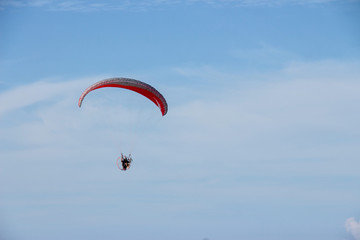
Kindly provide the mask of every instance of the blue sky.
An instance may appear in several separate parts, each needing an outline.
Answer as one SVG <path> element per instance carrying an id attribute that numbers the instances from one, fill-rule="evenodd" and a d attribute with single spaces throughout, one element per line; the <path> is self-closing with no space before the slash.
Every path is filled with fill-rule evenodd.
<path id="1" fill-rule="evenodd" d="M 360 1 L 315 0 L 299 1 L 234 0 L 132 1 L 75 1 L 40 0 L 29 1 L 0 0 L 0 238 L 8 240 L 77 239 L 157 239 L 224 240 L 247 239 L 252 240 L 293 239 L 360 240 L 360 129 L 359 125 L 360 81 Z M 149 83 L 158 89 L 168 101 L 170 111 L 164 118 L 151 102 L 135 94 L 118 89 L 102 89 L 87 96 L 81 109 L 77 107 L 78 98 L 87 86 L 106 77 L 130 77 Z M 135 161 L 128 172 L 120 172 L 114 163 L 121 152 L 132 152 Z"/>

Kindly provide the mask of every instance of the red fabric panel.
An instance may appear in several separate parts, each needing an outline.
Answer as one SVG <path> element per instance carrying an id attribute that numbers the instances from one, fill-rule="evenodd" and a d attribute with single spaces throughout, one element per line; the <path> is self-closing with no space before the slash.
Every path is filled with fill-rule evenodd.
<path id="1" fill-rule="evenodd" d="M 96 83 L 91 86 L 84 91 L 80 98 L 78 104 L 80 108 L 82 103 L 82 102 L 86 95 L 90 92 L 96 89 L 107 87 L 116 87 L 130 90 L 138 93 L 144 96 L 150 100 L 159 107 L 163 116 L 167 113 L 167 105 L 166 101 L 162 95 L 154 88 L 147 84 L 139 81 L 138 80 L 128 79 L 114 78 L 116 79 L 106 79 L 102 81 Z"/>

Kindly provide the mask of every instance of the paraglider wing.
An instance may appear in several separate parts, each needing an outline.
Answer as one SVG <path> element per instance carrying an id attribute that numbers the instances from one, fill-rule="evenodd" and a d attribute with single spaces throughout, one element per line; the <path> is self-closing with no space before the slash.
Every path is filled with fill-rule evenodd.
<path id="1" fill-rule="evenodd" d="M 105 79 L 94 84 L 87 88 L 82 94 L 79 99 L 78 106 L 81 107 L 83 101 L 86 95 L 90 92 L 97 89 L 107 87 L 116 87 L 131 90 L 140 94 L 144 96 L 150 100 L 157 105 L 161 112 L 163 116 L 167 113 L 168 108 L 167 103 L 164 97 L 153 87 L 145 83 L 138 80 L 127 78 L 108 78 L 110 79 Z"/>

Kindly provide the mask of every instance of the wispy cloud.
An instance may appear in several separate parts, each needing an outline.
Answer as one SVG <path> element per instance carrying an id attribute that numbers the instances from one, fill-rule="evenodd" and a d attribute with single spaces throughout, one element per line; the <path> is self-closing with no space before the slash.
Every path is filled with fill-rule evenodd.
<path id="1" fill-rule="evenodd" d="M 359 90 L 360 62 L 343 62 L 326 61 L 308 63 L 293 63 L 280 71 L 257 75 L 223 72 L 211 67 L 196 69 L 178 68 L 174 75 L 183 79 L 211 78 L 215 74 L 221 81 L 222 87 L 217 86 L 207 88 L 187 86 L 180 88 L 165 81 L 159 89 L 167 98 L 169 105 L 169 113 L 163 119 L 152 102 L 139 98 L 140 104 L 131 104 L 138 96 L 103 89 L 89 96 L 81 109 L 77 108 L 77 100 L 84 88 L 103 77 L 96 77 L 57 82 L 40 81 L 0 92 L 0 101 L 9 104 L 0 108 L 0 180 L 9 184 L 2 185 L 0 206 L 4 214 L 16 219 L 12 224 L 25 232 L 22 226 L 33 227 L 45 235 L 54 234 L 41 231 L 45 223 L 53 227 L 67 224 L 66 219 L 60 219 L 56 222 L 46 221 L 62 214 L 63 209 L 76 223 L 92 215 L 92 211 L 87 211 L 77 214 L 78 207 L 108 209 L 111 222 L 127 222 L 130 218 L 114 219 L 114 211 L 125 213 L 120 202 L 126 202 L 129 209 L 137 209 L 135 223 L 148 225 L 142 216 L 152 216 L 162 210 L 163 220 L 176 216 L 183 216 L 183 209 L 216 213 L 232 208 L 239 209 L 239 204 L 257 202 L 267 206 L 268 202 L 321 205 L 358 204 L 358 160 L 360 156 L 358 142 L 360 114 L 355 110 L 360 101 Z M 133 131 L 138 136 L 134 153 L 134 165 L 131 171 L 121 175 L 115 165 L 116 158 L 124 149 L 122 144 L 128 142 L 133 130 L 127 128 L 138 118 L 141 128 Z M 358 237 L 358 222 L 350 218 L 346 223 L 348 231 Z M 238 226 L 239 216 L 228 223 Z M 29 220 L 38 215 L 37 224 Z M 148 201 L 144 206 L 144 195 Z M 196 215 L 200 219 L 206 221 L 202 216 Z"/>
<path id="2" fill-rule="evenodd" d="M 15 111 L 19 109 L 33 105 L 42 102 L 59 97 L 65 93 L 69 93 L 68 89 L 74 89 L 74 87 L 79 86 L 85 80 L 77 80 L 77 81 L 62 83 L 57 82 L 41 81 L 30 84 L 6 91 L 0 93 L 0 101 L 8 104 L 2 104 L 0 107 L 0 117 L 8 112 Z"/>
<path id="3" fill-rule="evenodd" d="M 355 240 L 360 240 L 360 222 L 356 221 L 354 217 L 353 217 L 346 219 L 345 225 L 347 232 L 351 233 Z"/>
<path id="4" fill-rule="evenodd" d="M 124 1 L 118 1 L 116 4 L 111 1 L 103 2 L 105 1 L 94 1 L 72 0 L 65 1 L 59 0 L 0 0 L 0 7 L 4 8 L 15 7 L 41 7 L 48 10 L 61 11 L 93 11 L 126 10 L 145 10 L 150 8 L 175 5 L 184 5 L 189 6 L 197 4 L 203 4 L 215 7 L 233 7 L 256 6 L 271 6 L 288 5 L 321 4 L 338 1 L 340 0 L 279 0 L 275 1 L 269 0 L 154 0 Z M 352 0 L 357 1 L 359 0 Z"/>
<path id="5" fill-rule="evenodd" d="M 279 72 L 270 72 L 266 74 L 250 74 L 244 75 L 220 71 L 209 66 L 199 69 L 177 68 L 175 73 L 185 79 L 200 79 L 199 86 L 181 86 L 164 86 L 164 94 L 169 100 L 169 113 L 164 119 L 159 132 L 154 137 L 152 130 L 148 137 L 161 142 L 164 136 L 160 133 L 170 136 L 174 144 L 167 147 L 169 158 L 174 158 L 174 152 L 180 151 L 175 148 L 181 143 L 189 154 L 194 154 L 207 161 L 216 161 L 218 155 L 231 159 L 243 159 L 226 162 L 238 171 L 243 171 L 236 167 L 244 161 L 265 164 L 274 161 L 281 161 L 284 168 L 274 169 L 272 175 L 287 168 L 287 174 L 325 174 L 354 175 L 357 169 L 347 167 L 358 160 L 354 158 L 360 154 L 355 143 L 343 145 L 339 139 L 351 139 L 360 132 L 358 125 L 360 114 L 354 110 L 360 101 L 358 90 L 360 86 L 358 81 L 360 67 L 358 62 L 342 63 L 331 61 L 324 61 L 315 63 L 293 63 Z M 10 135 L 13 143 L 37 145 L 52 144 L 56 141 L 58 146 L 75 141 L 79 136 L 71 137 L 76 132 L 85 136 L 80 144 L 86 143 L 84 147 L 97 137 L 106 135 L 109 142 L 119 142 L 118 135 L 124 133 L 119 126 L 126 126 L 140 114 L 130 106 L 119 104 L 109 104 L 113 95 L 91 95 L 87 100 L 93 104 L 85 104 L 81 111 L 75 106 L 81 91 L 88 85 L 100 79 L 99 77 L 60 83 L 39 82 L 0 93 L 0 101 L 8 103 L 1 105 L 0 116 L 4 119 L 13 119 L 23 112 L 29 113 L 26 121 L 17 120 L 12 124 L 3 125 L 1 138 L 4 144 Z M 297 153 L 295 158 L 310 159 L 326 159 L 328 168 L 323 169 L 323 161 L 313 161 L 305 166 L 302 161 L 285 161 L 284 159 L 293 158 L 293 152 Z M 160 147 L 144 146 L 147 152 L 156 151 Z M 206 89 L 200 85 L 207 79 Z M 154 106 L 150 106 L 145 115 L 152 111 Z M 265 170 L 257 169 L 257 174 L 264 173 Z M 217 149 L 217 153 L 209 152 L 208 149 Z M 101 123 L 101 128 L 92 128 Z M 91 129 L 91 134 L 87 133 L 87 128 Z M 127 99 L 120 100 L 116 98 L 118 103 Z M 176 158 L 175 162 L 183 162 Z M 256 152 L 259 147 L 262 151 Z"/>
<path id="6" fill-rule="evenodd" d="M 42 7 L 47 6 L 55 2 L 53 1 L 55 0 L 31 0 L 27 1 L 19 0 L 1 0 L 0 2 L 0 6 L 7 7 Z"/>
<path id="7" fill-rule="evenodd" d="M 337 134 L 351 134 L 359 131 L 356 125 L 360 115 L 352 110 L 360 100 L 357 96 L 356 90 L 360 87 L 357 80 L 360 73 L 357 69 L 358 63 L 338 63 L 329 61 L 314 63 L 295 63 L 291 64 L 280 72 L 261 75 L 247 75 L 243 76 L 214 70 L 208 67 L 199 69 L 178 69 L 179 73 L 194 79 L 210 79 L 214 82 L 221 82 L 220 86 L 216 85 L 217 92 L 211 92 L 205 101 L 199 100 L 179 109 L 183 116 L 187 116 L 189 126 L 195 122 L 196 127 L 188 134 L 193 134 L 206 129 L 211 132 L 210 136 L 222 136 L 217 144 L 222 145 L 222 139 L 233 139 L 229 142 L 241 142 L 245 144 L 255 141 L 261 145 L 266 142 L 273 142 L 269 145 L 269 157 L 276 152 L 275 142 L 279 140 L 279 145 L 285 139 L 292 140 L 285 144 L 292 143 L 294 147 L 305 146 L 308 138 L 309 142 L 315 141 L 320 143 L 323 134 L 335 139 Z M 316 150 L 310 146 L 308 150 L 299 152 L 308 153 L 309 149 Z M 198 96 L 204 97 L 200 90 Z M 222 147 L 226 148 L 227 143 Z"/>

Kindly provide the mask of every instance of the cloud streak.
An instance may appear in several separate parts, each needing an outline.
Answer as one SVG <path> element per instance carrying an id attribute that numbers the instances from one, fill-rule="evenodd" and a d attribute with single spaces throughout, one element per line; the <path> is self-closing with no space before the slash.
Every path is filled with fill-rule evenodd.
<path id="1" fill-rule="evenodd" d="M 82 79 L 71 82 L 62 83 L 58 82 L 40 81 L 27 85 L 18 87 L 4 92 L 0 92 L 0 101 L 7 104 L 2 104 L 0 107 L 0 117 L 10 111 L 12 111 L 33 105 L 40 102 L 48 101 L 53 98 L 56 98 L 68 92 L 69 89 L 75 89 L 79 87 L 85 81 Z"/>
<path id="2" fill-rule="evenodd" d="M 4 8 L 17 7 L 40 7 L 47 10 L 58 11 L 108 11 L 131 10 L 147 10 L 147 9 L 165 6 L 177 6 L 181 5 L 188 6 L 199 4 L 202 4 L 214 7 L 235 7 L 258 6 L 267 6 L 292 5 L 317 4 L 322 4 L 339 1 L 340 0 L 291 0 L 293 1 L 281 0 L 274 1 L 268 0 L 155 0 L 157 1 L 149 0 L 142 0 L 134 2 L 128 1 L 120 1 L 116 3 L 109 2 L 89 1 L 82 1 L 80 0 L 76 1 L 70 0 L 66 1 L 56 0 L 33 0 L 29 1 L 21 0 L 0 0 L 0 7 Z"/>
<path id="3" fill-rule="evenodd" d="M 289 205 L 333 206 L 358 204 L 358 160 L 360 155 L 358 141 L 360 114 L 354 110 L 359 104 L 359 62 L 344 63 L 326 61 L 311 63 L 293 63 L 281 71 L 269 72 L 265 75 L 251 74 L 244 76 L 237 73 L 222 72 L 210 67 L 198 69 L 176 68 L 173 74 L 185 80 L 200 79 L 200 82 L 215 75 L 222 80 L 221 87 L 210 80 L 207 88 L 184 86 L 181 89 L 166 80 L 159 89 L 167 98 L 170 112 L 163 119 L 154 105 L 150 101 L 126 92 L 100 90 L 88 95 L 81 110 L 77 106 L 78 97 L 87 86 L 102 78 L 98 77 L 71 80 L 63 82 L 39 82 L 13 88 L 0 93 L 0 100 L 11 104 L 0 107 L 0 146 L 1 182 L 10 183 L 1 187 L 0 207 L 4 215 L 17 221 L 9 221 L 10 225 L 27 233 L 26 227 L 37 230 L 46 238 L 52 234 L 41 230 L 45 224 L 50 229 L 69 225 L 62 212 L 75 224 L 96 215 L 91 209 L 99 209 L 103 214 L 103 224 L 125 224 L 130 220 L 139 225 L 149 226 L 148 217 L 161 213 L 160 224 L 166 224 L 167 220 L 174 218 L 180 223 L 190 224 L 201 221 L 211 224 L 205 216 L 214 216 L 255 203 L 267 206 L 285 202 Z M 128 128 L 134 120 L 140 118 L 139 127 L 134 132 L 138 137 L 134 153 L 134 165 L 130 172 L 123 174 L 116 169 L 115 161 L 134 130 Z M 239 222 L 246 224 L 246 218 L 236 217 L 227 219 L 230 227 L 238 226 Z M 357 223 L 350 219 L 347 223 L 347 230 L 356 235 Z M 89 225 L 98 227 L 97 222 L 83 224 L 81 230 L 89 229 Z M 28 221 L 35 216 L 42 216 L 36 221 Z M 129 203 L 126 211 L 120 203 Z M 56 222 L 48 221 L 55 216 L 59 217 Z"/>
<path id="4" fill-rule="evenodd" d="M 311 64 L 294 63 L 279 72 L 262 75 L 245 76 L 218 71 L 210 67 L 198 69 L 176 68 L 176 73 L 186 79 L 199 79 L 200 83 L 206 78 L 212 87 L 203 88 L 183 87 L 179 90 L 176 86 L 164 86 L 169 103 L 169 115 L 165 117 L 162 128 L 173 137 L 175 147 L 183 141 L 194 144 L 188 151 L 200 151 L 206 159 L 217 159 L 208 154 L 208 148 L 215 147 L 229 156 L 236 155 L 244 159 L 261 159 L 267 155 L 286 159 L 292 151 L 298 151 L 298 157 L 304 158 L 338 156 L 348 157 L 357 152 L 346 154 L 339 148 L 322 145 L 323 141 L 336 145 L 337 139 L 350 139 L 360 133 L 358 126 L 360 115 L 354 110 L 360 101 L 357 90 L 360 86 L 358 81 L 359 71 L 359 63 L 341 63 L 326 61 Z M 104 122 L 101 128 L 92 129 L 92 134 L 100 136 L 106 133 L 111 141 L 117 141 L 116 133 L 110 129 L 119 129 L 118 125 L 127 124 L 138 117 L 141 111 L 132 105 L 109 104 L 114 96 L 117 102 L 126 102 L 128 95 L 120 99 L 112 93 L 99 98 L 98 94 L 91 95 L 86 101 L 92 102 L 79 110 L 76 105 L 79 96 L 86 86 L 102 78 L 100 77 L 55 83 L 39 82 L 23 86 L 0 93 L 0 100 L 7 103 L 0 106 L 0 117 L 7 121 L 3 136 L 12 136 L 11 131 L 21 134 L 24 144 L 49 142 L 49 139 L 62 139 L 48 134 L 61 133 L 64 138 L 68 133 L 71 137 L 72 128 L 80 129 L 87 136 L 86 129 Z M 14 126 L 10 119 L 25 111 L 33 121 Z M 145 101 L 145 105 L 140 105 L 146 116 L 154 107 Z M 344 174 L 352 169 L 342 168 L 328 168 L 330 172 L 344 170 Z M 259 145 L 268 152 L 263 154 L 253 152 Z M 24 134 L 30 132 L 46 134 L 41 141 L 41 134 L 36 135 L 38 141 L 34 141 L 33 134 Z M 221 86 L 216 85 L 216 79 L 223 79 Z M 253 79 L 250 83 L 242 78 Z M 244 149 L 239 150 L 238 145 L 243 145 Z M 281 150 L 285 145 L 288 150 Z M 318 170 L 321 164 L 313 170 Z M 158 142 L 163 136 L 159 135 Z M 334 165 L 338 164 L 334 158 Z M 182 128 L 187 131 L 178 131 Z M 237 161 L 230 163 L 236 165 Z M 127 118 L 118 117 L 123 115 Z"/>

